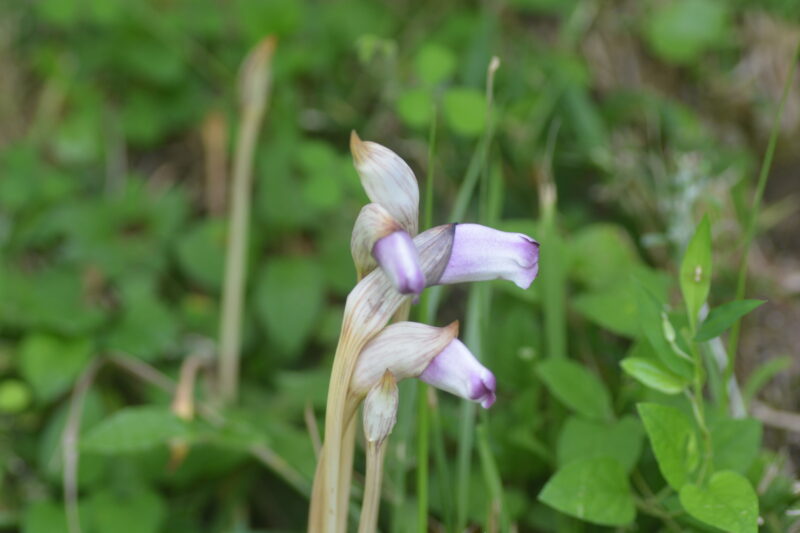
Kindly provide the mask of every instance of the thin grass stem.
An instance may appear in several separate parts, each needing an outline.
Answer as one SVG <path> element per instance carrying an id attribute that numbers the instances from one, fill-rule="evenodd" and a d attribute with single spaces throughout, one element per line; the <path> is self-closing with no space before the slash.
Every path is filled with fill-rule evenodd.
<path id="1" fill-rule="evenodd" d="M 800 42 L 798 42 L 791 59 L 789 70 L 783 89 L 782 95 L 774 116 L 768 144 L 760 170 L 752 206 L 745 233 L 743 253 L 737 279 L 736 300 L 744 298 L 746 289 L 749 254 L 757 229 L 757 223 L 764 192 L 769 175 L 778 138 L 783 111 L 795 76 L 796 65 L 800 56 Z M 733 373 L 739 342 L 741 323 L 741 318 L 735 321 L 731 329 L 728 339 L 728 365 L 726 369 L 726 378 L 730 378 Z"/>

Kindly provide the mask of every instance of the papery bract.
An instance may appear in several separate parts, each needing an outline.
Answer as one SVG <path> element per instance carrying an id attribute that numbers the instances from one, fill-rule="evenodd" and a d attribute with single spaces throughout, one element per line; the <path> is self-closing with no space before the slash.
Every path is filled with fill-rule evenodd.
<path id="1" fill-rule="evenodd" d="M 371 201 L 381 204 L 402 226 L 410 235 L 415 236 L 418 230 L 419 186 L 411 168 L 393 151 L 377 143 L 361 140 L 356 133 L 352 131 L 350 144 L 355 166 L 365 190 Z"/>
<path id="2" fill-rule="evenodd" d="M 379 381 L 386 371 L 391 372 L 397 381 L 411 377 L 415 377 L 422 373 L 434 357 L 440 353 L 458 334 L 458 323 L 454 322 L 448 326 L 441 328 L 413 322 L 399 322 L 388 326 L 366 344 L 359 355 L 353 374 L 350 386 L 351 392 L 357 396 L 364 396 Z"/>

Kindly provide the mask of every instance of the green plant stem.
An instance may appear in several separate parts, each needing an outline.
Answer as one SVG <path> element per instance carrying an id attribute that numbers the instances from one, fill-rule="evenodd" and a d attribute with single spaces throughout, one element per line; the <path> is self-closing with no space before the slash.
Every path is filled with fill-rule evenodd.
<path id="1" fill-rule="evenodd" d="M 744 299 L 748 268 L 749 252 L 757 230 L 757 223 L 764 192 L 769 175 L 780 129 L 780 125 L 783 112 L 794 78 L 797 63 L 800 56 L 800 42 L 798 42 L 791 59 L 790 66 L 779 104 L 773 119 L 772 127 L 766 151 L 760 170 L 751 210 L 746 229 L 742 257 L 737 279 L 736 300 Z M 741 318 L 735 321 L 731 329 L 728 339 L 728 365 L 726 369 L 726 383 L 733 374 L 740 334 Z"/>
<path id="2" fill-rule="evenodd" d="M 466 531 L 470 495 L 469 491 L 471 478 L 472 454 L 474 441 L 474 424 L 476 412 L 475 404 L 464 400 L 461 405 L 460 416 L 461 421 L 460 425 L 457 456 L 457 471 L 456 484 L 457 488 L 456 501 L 456 532 Z M 483 318 L 481 305 L 482 299 L 480 292 L 486 287 L 481 284 L 476 284 L 470 287 L 466 313 L 466 328 L 465 342 L 476 357 L 481 360 L 482 333 L 480 327 Z"/>
<path id="3" fill-rule="evenodd" d="M 453 510 L 453 494 L 450 470 L 448 466 L 447 457 L 445 449 L 444 433 L 441 418 L 441 412 L 437 402 L 431 406 L 430 413 L 431 428 L 433 439 L 433 450 L 437 477 L 439 480 L 439 492 L 443 510 L 445 529 L 447 531 L 454 531 L 455 527 L 455 518 Z"/>
<path id="4" fill-rule="evenodd" d="M 428 515 L 428 494 L 430 423 L 430 409 L 428 399 L 428 385 L 419 382 L 417 393 L 418 421 L 417 449 L 417 531 L 427 531 Z M 423 229 L 432 226 L 435 170 L 437 111 L 434 106 L 429 133 L 428 165 L 425 187 Z M 421 323 L 429 324 L 432 318 L 429 293 L 425 290 L 420 297 L 419 319 Z"/>
<path id="5" fill-rule="evenodd" d="M 490 448 L 488 438 L 488 430 L 485 422 L 479 425 L 476 429 L 478 451 L 480 456 L 484 477 L 490 492 L 493 504 L 496 504 L 500 519 L 500 530 L 504 533 L 510 531 L 510 524 L 507 512 L 504 503 L 502 484 L 495 460 Z"/>
<path id="6" fill-rule="evenodd" d="M 417 531 L 427 531 L 428 517 L 428 480 L 429 470 L 428 466 L 429 460 L 429 410 L 427 398 L 428 392 L 428 386 L 423 383 L 418 384 L 417 397 L 418 414 L 417 421 L 418 426 L 417 455 L 417 483 L 416 487 L 417 491 Z"/>

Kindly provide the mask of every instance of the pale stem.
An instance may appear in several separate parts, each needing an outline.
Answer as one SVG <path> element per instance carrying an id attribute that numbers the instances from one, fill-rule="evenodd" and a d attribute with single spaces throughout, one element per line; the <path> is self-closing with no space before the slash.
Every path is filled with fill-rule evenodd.
<path id="1" fill-rule="evenodd" d="M 85 397 L 91 385 L 98 370 L 102 364 L 102 360 L 96 359 L 88 366 L 74 386 L 70 400 L 66 424 L 61 439 L 63 463 L 63 495 L 69 533 L 81 533 L 80 517 L 78 501 L 78 479 L 79 457 L 78 451 L 80 428 Z"/>
<path id="2" fill-rule="evenodd" d="M 378 442 L 368 442 L 367 446 L 366 463 L 366 474 L 365 487 L 362 507 L 359 526 L 359 533 L 374 533 L 377 529 L 377 521 L 379 513 L 384 458 L 386 447 L 386 440 Z"/>
<path id="3" fill-rule="evenodd" d="M 250 204 L 253 176 L 252 168 L 256 143 L 263 116 L 263 108 L 256 106 L 245 106 L 243 110 L 243 117 L 240 127 L 234 165 L 229 227 L 224 279 L 220 331 L 219 376 L 219 391 L 223 402 L 228 403 L 235 401 L 237 395 L 243 307 L 243 300 L 246 278 L 246 245 L 248 237 L 250 212 Z"/>

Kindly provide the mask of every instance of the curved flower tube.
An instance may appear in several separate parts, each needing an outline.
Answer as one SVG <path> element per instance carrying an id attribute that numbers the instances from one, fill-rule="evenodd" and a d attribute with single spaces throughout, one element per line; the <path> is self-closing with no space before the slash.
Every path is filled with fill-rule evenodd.
<path id="1" fill-rule="evenodd" d="M 460 340 L 454 338 L 431 362 L 419 377 L 422 381 L 442 390 L 463 398 L 477 402 L 486 410 L 495 403 L 496 379 L 492 372 L 483 366 Z"/>
<path id="2" fill-rule="evenodd" d="M 505 232 L 477 224 L 456 224 L 455 228 L 451 254 L 446 267 L 438 283 L 443 284 L 500 279 L 512 281 L 519 287 L 524 289 L 528 288 L 538 274 L 539 242 L 523 234 Z"/>

